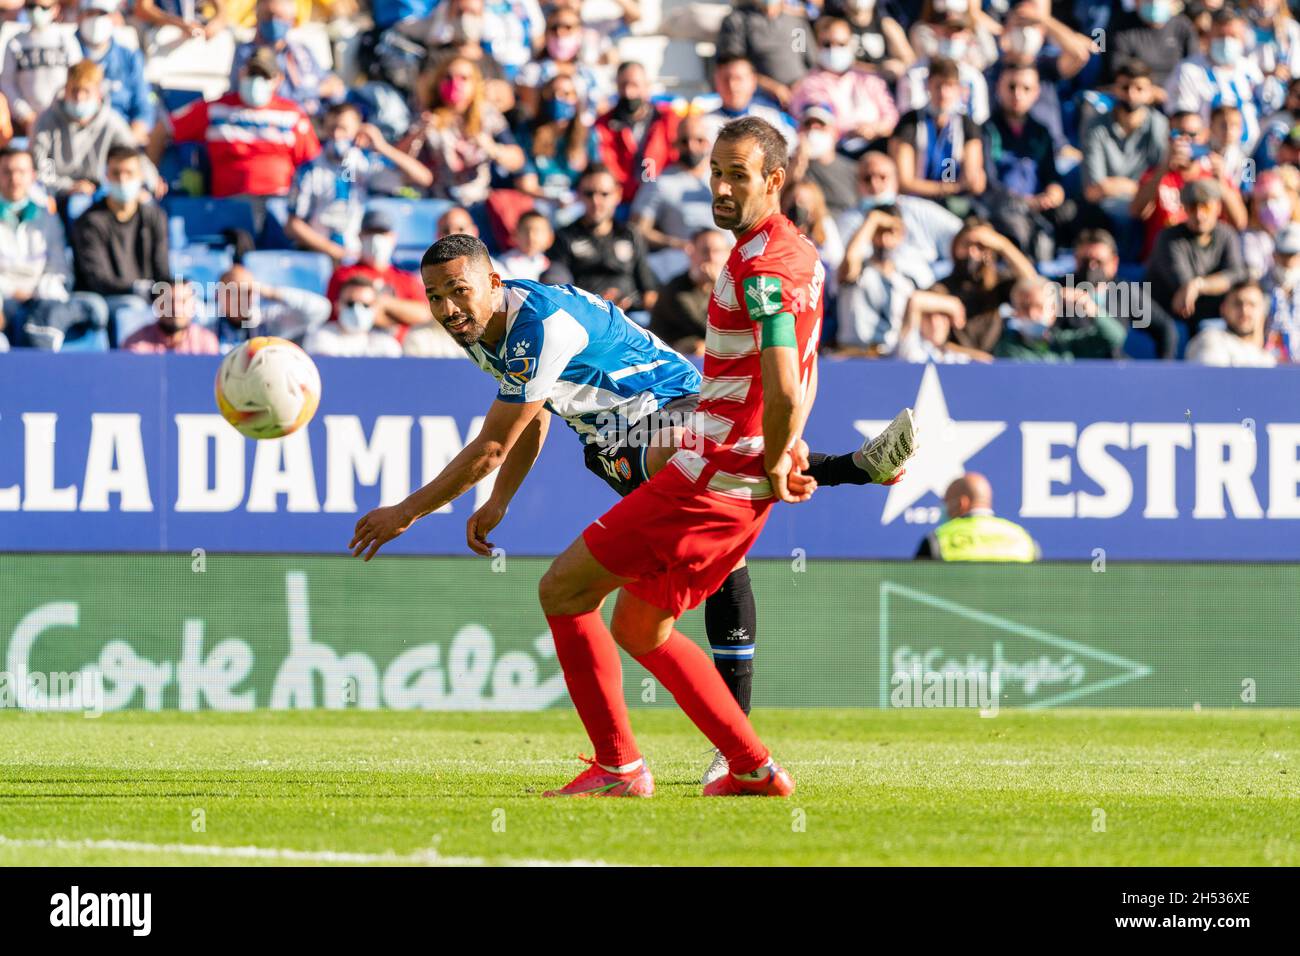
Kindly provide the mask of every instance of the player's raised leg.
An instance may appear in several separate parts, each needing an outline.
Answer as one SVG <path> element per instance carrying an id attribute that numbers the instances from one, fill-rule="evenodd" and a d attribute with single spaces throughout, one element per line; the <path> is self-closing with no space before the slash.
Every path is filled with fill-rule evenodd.
<path id="1" fill-rule="evenodd" d="M 581 537 L 554 561 L 539 585 L 539 597 L 551 630 L 568 690 L 595 750 L 590 766 L 562 789 L 546 792 L 544 796 L 651 796 L 655 786 L 639 751 L 632 732 L 623 695 L 621 664 L 616 644 L 599 611 L 606 595 L 626 581 L 604 569 L 593 557 Z"/>

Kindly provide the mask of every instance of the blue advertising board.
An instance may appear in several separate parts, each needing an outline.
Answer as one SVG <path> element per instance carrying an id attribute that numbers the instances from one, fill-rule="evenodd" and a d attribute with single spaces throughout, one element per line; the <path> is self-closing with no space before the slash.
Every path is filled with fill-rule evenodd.
<path id="1" fill-rule="evenodd" d="M 848 452 L 909 404 L 916 409 L 920 451 L 896 486 L 822 488 L 806 505 L 778 505 L 753 553 L 762 557 L 907 558 L 942 517 L 942 490 L 964 470 L 981 471 L 993 482 L 996 512 L 1021 522 L 1039 541 L 1046 558 L 1075 559 L 1288 561 L 1300 559 L 1300 369 L 1211 369 L 1171 364 L 1098 362 L 1061 366 L 998 364 L 937 367 L 857 360 L 821 362 L 819 395 L 806 435 L 814 450 Z M 456 360 L 319 359 L 324 391 L 317 416 L 302 433 L 279 441 L 253 443 L 234 432 L 215 411 L 212 387 L 218 360 L 210 357 L 16 353 L 0 356 L 0 551 L 166 551 L 343 553 L 359 516 L 378 504 L 395 502 L 437 473 L 471 438 L 495 394 L 494 382 L 468 362 Z M 555 554 L 616 499 L 584 466 L 577 438 L 557 421 L 540 459 L 493 538 L 508 554 Z M 385 550 L 395 554 L 466 554 L 464 523 L 488 491 L 483 487 L 423 521 Z"/>

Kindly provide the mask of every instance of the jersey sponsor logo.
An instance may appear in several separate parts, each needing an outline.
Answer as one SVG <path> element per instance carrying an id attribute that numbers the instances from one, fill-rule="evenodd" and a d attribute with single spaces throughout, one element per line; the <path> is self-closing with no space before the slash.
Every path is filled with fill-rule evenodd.
<path id="1" fill-rule="evenodd" d="M 782 288 L 781 281 L 778 277 L 758 275 L 746 278 L 742 283 L 746 306 L 751 317 L 759 317 L 777 315 L 784 311 L 782 305 Z"/>
<path id="2" fill-rule="evenodd" d="M 499 395 L 521 395 L 523 390 L 523 385 L 508 380 L 504 378 L 500 380 L 499 391 Z"/>

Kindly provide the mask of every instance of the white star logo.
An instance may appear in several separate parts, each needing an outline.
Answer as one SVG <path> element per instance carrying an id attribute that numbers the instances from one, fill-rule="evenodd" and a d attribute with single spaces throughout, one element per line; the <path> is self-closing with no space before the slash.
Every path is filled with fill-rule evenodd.
<path id="1" fill-rule="evenodd" d="M 966 462 L 1005 430 L 1007 423 L 996 421 L 954 421 L 950 416 L 935 364 L 927 364 L 913 407 L 918 449 L 906 466 L 906 473 L 900 482 L 890 487 L 881 519 L 881 524 L 888 524 L 930 491 L 941 499 L 949 484 L 966 471 Z M 874 420 L 856 420 L 853 426 L 865 437 L 870 438 L 880 433 L 890 422 Z"/>

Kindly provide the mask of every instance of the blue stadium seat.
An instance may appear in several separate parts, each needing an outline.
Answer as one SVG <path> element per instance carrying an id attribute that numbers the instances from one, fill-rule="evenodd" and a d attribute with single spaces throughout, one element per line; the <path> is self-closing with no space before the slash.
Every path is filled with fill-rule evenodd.
<path id="1" fill-rule="evenodd" d="M 155 93 L 161 101 L 162 108 L 169 113 L 174 112 L 189 103 L 203 98 L 202 90 L 176 89 L 161 87 L 155 87 Z"/>
<path id="2" fill-rule="evenodd" d="M 226 245 L 226 240 L 222 234 L 223 230 L 234 228 L 244 229 L 252 235 L 256 235 L 253 205 L 248 200 L 232 198 L 191 197 L 169 194 L 164 201 L 164 206 L 172 220 L 180 220 L 184 225 L 184 234 L 188 243 L 203 242 L 214 245 Z"/>
<path id="3" fill-rule="evenodd" d="M 449 200 L 411 200 L 396 198 L 372 198 L 367 205 L 367 211 L 374 210 L 382 211 L 392 220 L 397 232 L 397 245 L 400 250 L 409 250 L 418 247 L 417 259 L 435 239 L 438 219 L 454 205 Z"/>
<path id="4" fill-rule="evenodd" d="M 211 299 L 209 293 L 212 287 L 231 266 L 233 261 L 233 254 L 229 248 L 215 249 L 200 245 L 179 249 L 175 249 L 170 252 L 170 268 L 175 277 L 198 283 L 202 289 L 204 299 Z"/>
<path id="5" fill-rule="evenodd" d="M 325 254 L 302 251 L 259 251 L 248 253 L 244 258 L 243 265 L 262 283 L 273 286 L 288 286 L 324 295 L 333 269 L 333 261 Z"/>
<path id="6" fill-rule="evenodd" d="M 107 329 L 90 326 L 83 326 L 84 331 L 80 334 L 73 337 L 65 338 L 60 348 L 60 352 L 105 352 L 109 350 L 109 341 Z"/>

